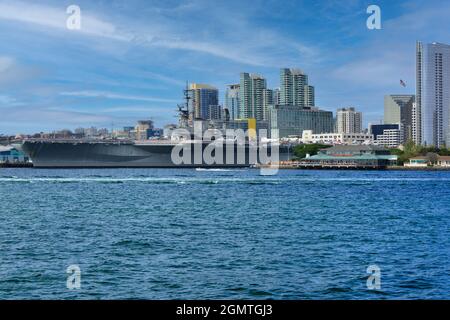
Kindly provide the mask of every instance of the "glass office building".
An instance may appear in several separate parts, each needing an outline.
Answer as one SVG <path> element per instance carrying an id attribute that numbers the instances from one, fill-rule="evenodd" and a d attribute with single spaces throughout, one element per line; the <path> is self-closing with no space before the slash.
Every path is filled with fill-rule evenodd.
<path id="1" fill-rule="evenodd" d="M 279 105 L 270 107 L 269 117 L 270 127 L 273 130 L 278 130 L 278 138 L 285 138 L 291 136 L 302 136 L 304 130 L 311 130 L 315 133 L 326 133 L 333 132 L 334 123 L 333 114 L 331 111 L 324 111 L 317 108 L 302 108 L 298 106 Z"/>

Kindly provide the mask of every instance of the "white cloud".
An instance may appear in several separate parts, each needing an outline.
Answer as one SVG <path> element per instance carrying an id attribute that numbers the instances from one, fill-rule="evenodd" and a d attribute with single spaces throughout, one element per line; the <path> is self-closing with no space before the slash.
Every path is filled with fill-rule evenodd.
<path id="1" fill-rule="evenodd" d="M 359 86 L 368 86 L 382 88 L 390 87 L 399 91 L 399 79 L 406 80 L 410 85 L 408 91 L 414 91 L 415 71 L 415 42 L 419 40 L 427 42 L 437 41 L 442 42 L 450 41 L 448 13 L 450 9 L 450 3 L 440 3 L 438 7 L 427 1 L 425 5 L 412 2 L 405 5 L 405 10 L 402 14 L 383 22 L 383 29 L 379 31 L 367 31 L 366 36 L 367 41 L 362 40 L 359 44 L 359 48 L 354 48 L 350 54 L 352 61 L 336 68 L 331 74 L 337 78 Z"/>
<path id="2" fill-rule="evenodd" d="M 18 83 L 36 76 L 40 72 L 36 68 L 19 65 L 15 59 L 11 57 L 5 56 L 0 56 L 0 84 L 3 87 L 12 86 Z"/>
<path id="3" fill-rule="evenodd" d="M 155 97 L 142 96 L 128 95 L 118 94 L 110 92 L 98 91 L 92 91 L 87 90 L 83 91 L 61 92 L 60 95 L 65 96 L 72 96 L 90 98 L 100 98 L 109 99 L 126 100 L 143 101 L 150 102 L 171 103 L 175 103 L 179 102 L 178 100 Z"/>
<path id="4" fill-rule="evenodd" d="M 165 75 L 153 72 L 147 71 L 146 70 L 143 74 L 155 80 L 161 81 L 170 84 L 180 86 L 184 86 L 185 84 L 186 83 L 182 81 L 174 78 L 173 77 L 169 77 Z M 154 88 L 154 85 L 151 86 Z"/>
<path id="5" fill-rule="evenodd" d="M 68 111 L 45 108 L 33 107 L 35 108 L 10 108 L 1 117 L 0 123 L 5 123 L 7 124 L 13 122 L 22 123 L 28 123 L 35 126 L 37 122 L 57 123 L 64 126 L 71 125 L 87 124 L 106 123 L 110 122 L 112 118 L 108 116 L 88 113 Z"/>
<path id="6" fill-rule="evenodd" d="M 18 106 L 23 104 L 21 103 L 14 98 L 9 96 L 10 95 L 4 95 L 0 94 L 0 107 L 9 106 Z"/>
<path id="7" fill-rule="evenodd" d="M 81 29 L 76 31 L 67 29 L 66 24 L 67 19 L 69 16 L 66 12 L 66 7 L 62 6 L 58 8 L 15 1 L 13 2 L 0 2 L 0 19 L 15 21 L 25 23 L 36 24 L 42 26 L 56 29 L 65 30 L 68 32 L 79 32 L 82 34 L 104 37 L 119 40 L 127 40 L 122 36 L 116 33 L 116 29 L 114 25 L 81 11 Z"/>
<path id="8" fill-rule="evenodd" d="M 377 58 L 364 59 L 349 63 L 342 66 L 333 71 L 332 75 L 341 80 L 344 80 L 354 84 L 361 88 L 370 86 L 375 87 L 398 86 L 400 79 L 405 79 L 406 76 L 410 76 L 410 72 L 403 70 L 409 66 L 404 66 L 402 62 L 396 59 L 391 59 L 384 56 L 383 57 Z M 414 66 L 411 66 L 409 69 L 413 70 Z"/>
<path id="9" fill-rule="evenodd" d="M 0 74 L 5 72 L 9 69 L 14 65 L 14 59 L 10 58 L 12 57 L 0 56 Z"/>
<path id="10" fill-rule="evenodd" d="M 279 34 L 259 26 L 252 26 L 243 16 L 235 17 L 235 12 L 226 13 L 217 11 L 213 12 L 214 5 L 208 9 L 211 21 L 215 25 L 219 26 L 218 30 L 209 32 L 207 23 L 203 28 L 194 27 L 188 24 L 184 24 L 175 16 L 187 10 L 206 10 L 194 2 L 184 4 L 169 12 L 176 15 L 171 18 L 155 17 L 139 24 L 129 20 L 118 24 L 114 24 L 81 9 L 81 30 L 66 30 L 66 20 L 68 16 L 64 7 L 58 8 L 15 1 L 15 2 L 0 2 L 0 19 L 39 25 L 45 27 L 65 32 L 64 36 L 71 33 L 99 37 L 124 42 L 131 45 L 191 51 L 206 54 L 244 64 L 256 66 L 278 66 L 280 58 L 286 61 L 290 53 L 295 56 L 293 61 L 305 60 L 311 58 L 316 49 L 286 38 Z M 186 33 L 187 28 L 192 32 Z M 185 23 L 188 19 L 183 19 Z"/>

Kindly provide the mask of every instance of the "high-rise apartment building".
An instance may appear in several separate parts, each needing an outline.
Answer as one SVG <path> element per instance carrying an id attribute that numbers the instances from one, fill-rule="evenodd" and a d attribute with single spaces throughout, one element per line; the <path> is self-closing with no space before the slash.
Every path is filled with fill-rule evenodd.
<path id="1" fill-rule="evenodd" d="M 384 99 L 384 124 L 400 124 L 403 131 L 402 136 L 404 140 L 400 143 L 404 143 L 409 140 L 413 139 L 413 110 L 415 99 L 415 95 L 402 95 L 386 95 Z"/>
<path id="2" fill-rule="evenodd" d="M 240 84 L 231 84 L 233 85 L 228 85 L 227 88 L 225 98 L 225 106 L 228 110 L 229 114 L 231 120 L 234 120 L 239 119 L 240 97 Z"/>
<path id="3" fill-rule="evenodd" d="M 274 105 L 280 105 L 281 103 L 281 92 L 280 88 L 277 88 L 273 90 L 273 97 Z"/>
<path id="4" fill-rule="evenodd" d="M 263 119 L 261 120 L 268 120 L 269 116 L 268 111 L 269 113 L 269 108 L 275 104 L 274 101 L 274 91 L 271 89 L 264 89 L 263 92 Z"/>
<path id="5" fill-rule="evenodd" d="M 215 106 L 219 105 L 219 93 L 218 89 L 209 85 L 203 84 L 194 84 L 196 83 L 190 85 L 191 96 L 192 100 L 192 106 L 194 113 L 194 117 L 197 119 L 208 119 L 209 106 Z"/>
<path id="6" fill-rule="evenodd" d="M 240 103 L 239 118 L 244 119 L 248 119 L 253 118 L 257 120 L 264 120 L 264 93 L 267 88 L 267 84 L 266 79 L 259 75 L 246 73 L 241 73 L 240 78 Z"/>
<path id="7" fill-rule="evenodd" d="M 304 107 L 315 106 L 315 98 L 314 87 L 308 84 L 308 77 L 302 70 L 298 69 L 292 69 L 284 68 L 280 70 L 280 98 L 279 105 L 291 105 Z"/>
<path id="8" fill-rule="evenodd" d="M 355 108 L 343 108 L 337 110 L 336 121 L 336 125 L 337 133 L 362 133 L 362 113 L 355 110 Z"/>
<path id="9" fill-rule="evenodd" d="M 315 106 L 315 88 L 312 86 L 309 85 L 305 87 L 305 97 L 306 101 L 305 102 L 305 106 Z"/>
<path id="10" fill-rule="evenodd" d="M 416 143 L 426 145 L 433 145 L 437 147 L 450 146 L 450 49 L 450 45 L 437 43 L 425 44 L 418 42 L 416 48 L 416 108 L 415 116 L 416 120 L 414 130 L 416 133 L 415 139 Z"/>
<path id="11" fill-rule="evenodd" d="M 222 118 L 223 113 L 222 106 L 218 105 L 209 105 L 207 115 L 205 119 L 208 120 L 221 120 Z"/>
<path id="12" fill-rule="evenodd" d="M 419 140 L 420 135 L 418 134 L 418 130 L 421 128 L 418 128 L 418 117 L 417 102 L 413 103 L 412 114 L 412 139 L 416 144 Z"/>

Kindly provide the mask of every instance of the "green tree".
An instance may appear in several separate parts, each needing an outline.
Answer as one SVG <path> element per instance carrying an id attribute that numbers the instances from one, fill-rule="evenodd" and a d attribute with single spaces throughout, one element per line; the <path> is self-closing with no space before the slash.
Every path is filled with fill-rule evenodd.
<path id="1" fill-rule="evenodd" d="M 438 158 L 440 156 L 436 153 L 432 152 L 428 152 L 426 155 L 426 157 L 427 161 L 433 165 L 434 165 L 438 162 Z"/>
<path id="2" fill-rule="evenodd" d="M 399 165 L 403 165 L 404 163 L 409 161 L 409 159 L 417 156 L 422 154 L 424 150 L 424 148 L 415 144 L 413 140 L 408 140 L 405 145 L 403 149 L 404 150 L 396 149 L 392 149 L 390 153 L 398 156 L 398 163 Z"/>
<path id="3" fill-rule="evenodd" d="M 294 147 L 294 154 L 297 159 L 304 159 L 307 155 L 308 153 L 311 157 L 312 156 L 317 154 L 319 150 L 331 147 L 330 145 L 314 144 L 303 144 Z"/>

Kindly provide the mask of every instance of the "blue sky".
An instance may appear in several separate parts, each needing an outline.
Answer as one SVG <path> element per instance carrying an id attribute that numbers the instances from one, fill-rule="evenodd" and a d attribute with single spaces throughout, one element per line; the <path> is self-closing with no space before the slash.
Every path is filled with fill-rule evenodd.
<path id="1" fill-rule="evenodd" d="M 0 1 L 0 134 L 29 133 L 59 129 L 94 126 L 104 127 L 132 125 L 139 119 L 152 118 L 159 125 L 176 122 L 176 104 L 180 102 L 185 81 L 212 84 L 220 89 L 222 103 L 226 84 L 238 83 L 240 72 L 253 72 L 262 74 L 267 78 L 269 87 L 279 87 L 279 69 L 283 67 L 301 68 L 309 75 L 311 84 L 316 87 L 316 106 L 333 111 L 341 107 L 354 106 L 364 112 L 364 122 L 379 122 L 383 116 L 383 98 L 385 94 L 402 93 L 415 93 L 415 41 L 450 43 L 450 1 L 349 1 L 214 0 L 155 1 L 151 0 L 102 1 L 5 1 Z M 82 11 L 81 30 L 67 30 L 66 25 L 66 8 L 72 4 L 78 5 Z M 367 7 L 371 4 L 380 5 L 382 15 L 382 30 L 367 30 Z M 399 86 L 399 79 L 406 80 L 407 88 Z"/>

